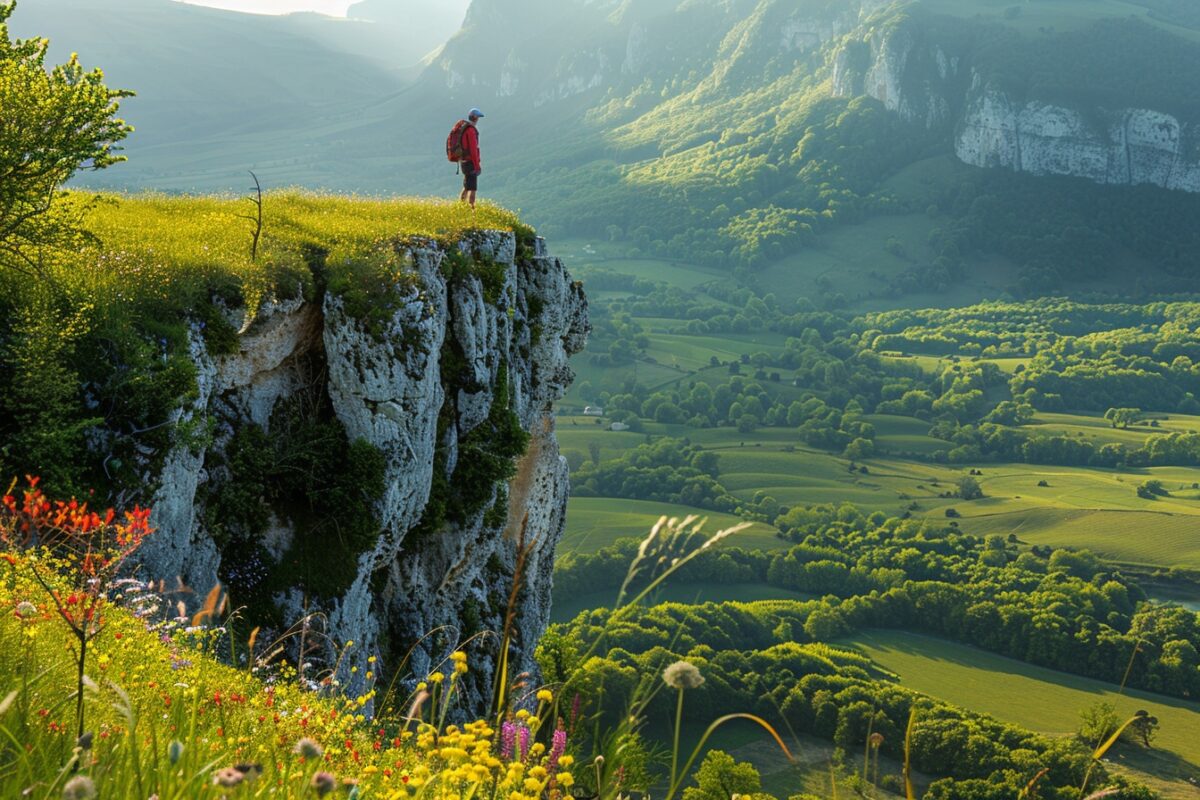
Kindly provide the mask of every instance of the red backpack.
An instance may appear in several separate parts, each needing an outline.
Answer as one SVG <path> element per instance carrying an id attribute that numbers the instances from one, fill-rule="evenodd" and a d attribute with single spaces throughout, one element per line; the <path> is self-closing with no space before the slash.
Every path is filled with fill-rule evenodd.
<path id="1" fill-rule="evenodd" d="M 453 127 L 446 141 L 446 152 L 448 160 L 454 163 L 458 163 L 464 160 L 467 155 L 464 149 L 463 144 L 464 135 L 469 123 L 465 120 L 459 120 Z"/>

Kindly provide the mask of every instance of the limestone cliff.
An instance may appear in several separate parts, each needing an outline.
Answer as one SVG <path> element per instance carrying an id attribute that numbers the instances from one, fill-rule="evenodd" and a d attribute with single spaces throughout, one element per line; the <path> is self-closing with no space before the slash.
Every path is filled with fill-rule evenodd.
<path id="1" fill-rule="evenodd" d="M 955 152 L 964 163 L 985 167 L 1004 167 L 1039 175 L 1071 175 L 1106 184 L 1131 185 L 1145 184 L 1191 192 L 1200 192 L 1200 151 L 1187 143 L 1197 135 L 1196 127 L 1162 111 L 1145 108 L 1080 108 L 1033 100 L 1022 101 L 992 87 L 977 72 L 954 140 Z"/>
<path id="2" fill-rule="evenodd" d="M 360 300 L 325 289 L 317 301 L 285 300 L 265 303 L 231 355 L 211 356 L 197 331 L 190 350 L 198 372 L 198 396 L 177 414 L 183 421 L 202 421 L 211 435 L 178 447 L 165 459 L 154 504 L 157 532 L 145 550 L 145 571 L 156 576 L 177 575 L 201 593 L 219 581 L 229 587 L 234 605 L 248 604 L 252 623 L 284 628 L 315 611 L 313 640 L 328 642 L 309 659 L 329 658 L 336 646 L 352 641 L 341 676 L 353 683 L 372 653 L 394 668 L 412 647 L 410 671 L 422 675 L 468 638 L 476 675 L 485 676 L 498 648 L 497 638 L 480 634 L 502 631 L 515 575 L 520 582 L 511 638 L 517 671 L 531 668 L 532 649 L 548 621 L 553 555 L 563 528 L 568 478 L 554 435 L 552 406 L 573 379 L 566 359 L 583 348 L 589 325 L 583 292 L 540 239 L 525 248 L 509 233 L 483 233 L 446 247 L 426 240 L 395 245 L 406 272 L 384 301 L 364 306 Z M 316 527 L 304 502 L 281 503 L 275 486 L 292 466 L 278 463 L 315 453 L 316 461 L 357 453 L 381 475 L 365 536 L 350 525 L 364 510 L 350 507 Z M 488 678 L 467 676 L 464 696 L 477 710 L 487 698 Z M 303 450 L 293 439 L 326 450 Z"/>
<path id="3" fill-rule="evenodd" d="M 1020 82 L 998 77 L 985 65 L 976 63 L 978 41 L 989 32 L 935 15 L 890 11 L 871 20 L 838 43 L 833 57 L 832 92 L 841 98 L 868 94 L 902 117 L 950 140 L 957 157 L 967 164 L 983 167 L 1002 167 L 1039 175 L 1065 175 L 1085 178 L 1099 183 L 1122 185 L 1146 184 L 1191 192 L 1200 191 L 1200 120 L 1184 119 L 1167 111 L 1085 96 L 1069 102 L 1020 87 Z"/>

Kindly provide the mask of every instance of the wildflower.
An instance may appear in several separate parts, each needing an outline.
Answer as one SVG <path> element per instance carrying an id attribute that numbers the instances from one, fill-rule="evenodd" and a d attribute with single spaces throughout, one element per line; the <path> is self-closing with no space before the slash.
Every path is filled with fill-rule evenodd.
<path id="1" fill-rule="evenodd" d="M 168 757 L 171 764 L 173 765 L 177 763 L 183 754 L 184 746 L 182 742 L 178 740 L 173 740 L 168 747 Z"/>
<path id="2" fill-rule="evenodd" d="M 232 767 L 226 767 L 216 772 L 213 777 L 213 784 L 225 788 L 234 788 L 241 784 L 245 777 L 244 774 Z"/>
<path id="3" fill-rule="evenodd" d="M 542 689 L 537 692 L 536 699 L 540 702 L 548 703 L 553 701 L 553 694 L 550 690 Z"/>
<path id="4" fill-rule="evenodd" d="M 571 714 L 569 722 L 569 728 L 573 731 L 580 716 L 582 699 L 580 694 L 576 693 L 573 699 L 571 709 Z"/>
<path id="5" fill-rule="evenodd" d="M 563 721 L 560 719 L 552 736 L 552 742 L 550 752 L 547 759 L 547 768 L 551 771 L 555 770 L 565 752 L 567 741 L 567 733 L 563 726 Z"/>
<path id="6" fill-rule="evenodd" d="M 72 778 L 64 785 L 62 794 L 63 800 L 94 800 L 96 797 L 96 789 L 94 783 L 91 778 L 85 775 L 77 775 Z"/>
<path id="7" fill-rule="evenodd" d="M 526 727 L 522 725 L 517 732 L 518 740 L 518 753 L 519 759 L 523 761 L 528 753 L 530 734 L 530 730 Z"/>
<path id="8" fill-rule="evenodd" d="M 311 784 L 318 797 L 322 797 L 334 790 L 337 786 L 337 781 L 334 775 L 328 772 L 320 771 L 313 775 Z"/>
<path id="9" fill-rule="evenodd" d="M 310 738 L 304 737 L 297 741 L 292 751 L 306 759 L 315 759 L 320 758 L 323 754 L 323 749 L 317 742 Z"/>
<path id="10" fill-rule="evenodd" d="M 678 661 L 669 665 L 663 672 L 663 681 L 672 688 L 681 690 L 698 688 L 706 681 L 696 666 L 686 661 Z"/>
<path id="11" fill-rule="evenodd" d="M 511 759 L 514 754 L 517 731 L 517 724 L 511 721 L 507 720 L 502 723 L 501 730 L 501 757 L 506 761 Z"/>

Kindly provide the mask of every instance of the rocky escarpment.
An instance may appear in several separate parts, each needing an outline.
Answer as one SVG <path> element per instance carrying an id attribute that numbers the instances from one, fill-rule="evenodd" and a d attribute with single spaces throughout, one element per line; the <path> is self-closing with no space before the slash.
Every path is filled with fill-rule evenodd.
<path id="1" fill-rule="evenodd" d="M 504 630 L 510 595 L 517 598 L 509 628 L 516 671 L 531 668 L 532 649 L 548 621 L 552 557 L 564 523 L 568 469 L 558 453 L 551 408 L 573 379 L 566 359 L 583 348 L 589 327 L 585 297 L 540 239 L 521 246 L 514 234 L 485 232 L 448 247 L 426 241 L 395 246 L 402 274 L 376 298 L 328 289 L 317 299 L 265 303 L 232 355 L 211 355 L 197 330 L 191 341 L 199 391 L 177 420 L 206 433 L 176 447 L 165 460 L 154 505 L 157 531 L 144 552 L 145 569 L 154 576 L 178 575 L 199 593 L 221 581 L 252 623 L 279 630 L 309 618 L 316 665 L 353 640 L 341 663 L 341 676 L 352 683 L 366 672 L 366 657 L 381 654 L 385 668 L 396 667 L 411 649 L 410 671 L 422 675 L 466 640 L 480 676 L 486 676 L 500 644 L 484 632 Z M 478 709 L 491 691 L 486 677 L 466 677 L 463 696 Z"/>
<path id="2" fill-rule="evenodd" d="M 1195 147 L 1196 128 L 1169 114 L 1147 108 L 1075 108 L 1034 100 L 1022 102 L 989 85 L 977 73 L 954 141 L 956 155 L 966 163 L 983 167 L 1004 167 L 1038 175 L 1067 175 L 1086 178 L 1099 183 L 1125 185 L 1148 184 L 1170 189 L 1200 193 L 1200 148 Z"/>
<path id="3" fill-rule="evenodd" d="M 1200 191 L 1200 123 L 1158 109 L 1081 97 L 1073 103 L 1050 99 L 1019 87 L 1021 82 L 996 76 L 992 69 L 976 62 L 978 39 L 993 34 L 957 21 L 923 13 L 888 13 L 875 18 L 839 42 L 833 62 L 832 89 L 835 97 L 871 96 L 905 119 L 949 139 L 959 160 L 978 167 L 1001 167 L 1039 175 L 1079 176 L 1103 184 L 1130 185 L 1144 184 L 1192 192 Z"/>

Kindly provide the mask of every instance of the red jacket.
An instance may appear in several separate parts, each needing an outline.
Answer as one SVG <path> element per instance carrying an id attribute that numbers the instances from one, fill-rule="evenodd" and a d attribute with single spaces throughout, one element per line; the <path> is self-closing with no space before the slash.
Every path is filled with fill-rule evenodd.
<path id="1" fill-rule="evenodd" d="M 481 171 L 482 165 L 479 144 L 479 137 L 478 130 L 475 125 L 468 124 L 462 134 L 462 145 L 464 153 L 464 160 L 473 164 L 476 172 Z"/>

